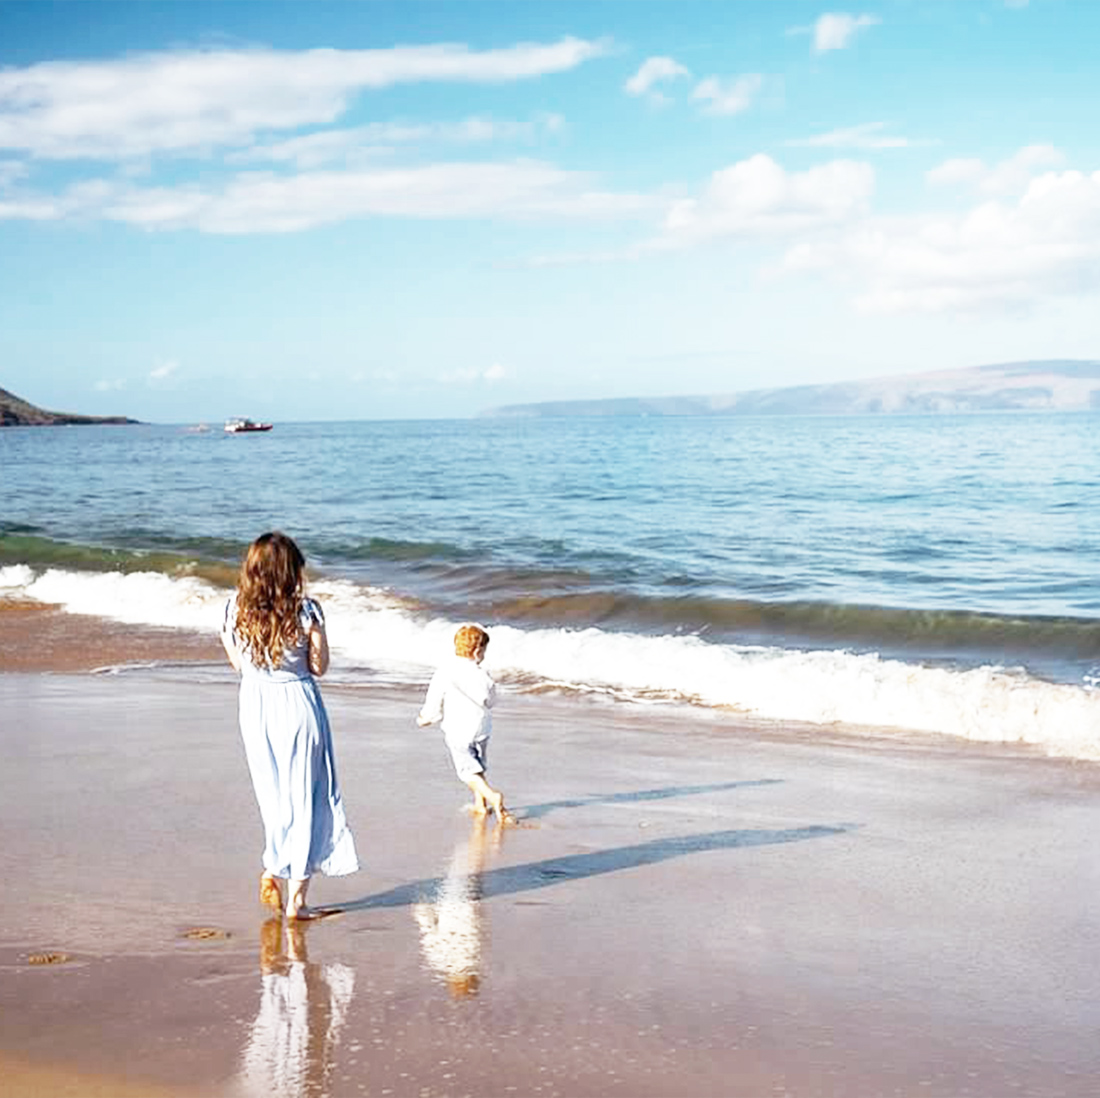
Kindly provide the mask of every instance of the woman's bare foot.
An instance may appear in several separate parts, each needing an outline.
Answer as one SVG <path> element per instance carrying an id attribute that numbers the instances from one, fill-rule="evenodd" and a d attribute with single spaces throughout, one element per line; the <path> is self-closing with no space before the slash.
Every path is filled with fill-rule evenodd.
<path id="1" fill-rule="evenodd" d="M 306 920 L 312 918 L 313 916 L 306 904 L 306 894 L 309 883 L 308 879 L 290 881 L 289 885 L 286 912 L 287 919 Z"/>
<path id="2" fill-rule="evenodd" d="M 286 916 L 288 920 L 301 922 L 313 920 L 320 918 L 320 914 L 304 904 L 292 910 L 287 908 Z"/>
<path id="3" fill-rule="evenodd" d="M 266 873 L 261 876 L 260 883 L 260 903 L 281 911 L 283 907 L 283 903 L 280 884 L 277 878 Z"/>

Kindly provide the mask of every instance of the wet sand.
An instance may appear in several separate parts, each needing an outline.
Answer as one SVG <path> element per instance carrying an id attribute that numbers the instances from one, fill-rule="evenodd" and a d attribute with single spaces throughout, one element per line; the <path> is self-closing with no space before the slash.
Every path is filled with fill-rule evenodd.
<path id="1" fill-rule="evenodd" d="M 436 730 L 414 727 L 420 692 L 326 687 L 344 796 L 365 869 L 351 878 L 316 880 L 311 899 L 340 913 L 296 930 L 269 919 L 256 902 L 260 832 L 235 725 L 235 682 L 213 662 L 191 683 L 186 668 L 93 675 L 32 660 L 0 676 L 0 859 L 7 886 L 0 894 L 0 1094 L 354 1095 L 771 1096 L 1092 1096 L 1100 1066 L 1100 918 L 1094 898 L 1100 893 L 1100 766 L 1042 759 L 1029 752 L 751 724 L 731 716 L 504 694 L 497 711 L 490 769 L 525 825 L 502 833 L 472 822 Z M 122 636 L 90 624 L 92 650 L 105 651 Z M 0 654 L 8 652 L 15 614 L 0 614 Z M 20 617 L 21 639 L 33 653 L 36 641 L 32 615 Z"/>

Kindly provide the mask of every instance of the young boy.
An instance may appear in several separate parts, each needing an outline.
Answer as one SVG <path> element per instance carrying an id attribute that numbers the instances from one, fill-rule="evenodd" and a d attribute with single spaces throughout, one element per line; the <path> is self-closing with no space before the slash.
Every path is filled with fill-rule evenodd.
<path id="1" fill-rule="evenodd" d="M 485 816 L 490 806 L 501 825 L 514 822 L 505 809 L 502 794 L 490 786 L 486 779 L 487 748 L 491 730 L 491 708 L 495 699 L 495 685 L 490 675 L 481 666 L 489 640 L 488 632 L 474 623 L 460 626 L 454 637 L 455 655 L 435 671 L 416 723 L 422 727 L 441 721 L 444 738 L 459 778 L 473 791 L 475 815 Z"/>

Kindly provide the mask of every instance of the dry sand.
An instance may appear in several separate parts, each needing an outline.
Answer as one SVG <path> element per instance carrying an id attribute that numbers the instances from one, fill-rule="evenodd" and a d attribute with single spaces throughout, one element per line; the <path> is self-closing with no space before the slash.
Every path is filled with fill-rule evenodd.
<path id="1" fill-rule="evenodd" d="M 191 683 L 186 669 L 96 675 L 25 670 L 0 674 L 0 867 L 0 1095 L 319 1095 L 806 1096 L 1093 1096 L 1100 1067 L 1100 858 L 1100 766 L 1044 760 L 1028 752 L 750 724 L 731 716 L 504 694 L 496 717 L 491 772 L 526 825 L 503 833 L 474 827 L 437 732 L 414 727 L 419 692 L 326 687 L 344 796 L 365 869 L 351 878 L 316 880 L 311 900 L 343 911 L 291 934 L 256 904 L 260 830 L 236 730 L 234 679 L 212 663 Z M 0 655 L 9 651 L 16 615 L 0 614 Z M 25 651 L 42 651 L 26 622 L 46 615 L 19 617 Z"/>

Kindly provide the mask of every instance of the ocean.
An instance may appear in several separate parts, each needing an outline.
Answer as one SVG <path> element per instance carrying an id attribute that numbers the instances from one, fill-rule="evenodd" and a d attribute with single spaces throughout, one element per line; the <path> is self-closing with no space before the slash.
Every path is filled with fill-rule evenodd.
<path id="1" fill-rule="evenodd" d="M 1035 745 L 1046 754 L 1100 760 L 1100 414 L 1010 414 L 985 416 L 541 418 L 277 424 L 268 434 L 235 435 L 183 426 L 0 429 L 0 599 L 33 599 L 116 621 L 215 632 L 244 547 L 266 529 L 282 529 L 297 539 L 308 559 L 310 587 L 325 605 L 334 657 L 333 680 L 354 685 L 424 682 L 458 622 L 476 619 L 493 633 L 487 663 L 507 691 L 572 693 L 624 704 L 685 706 L 820 729 L 836 725 Z M 182 675 L 226 674 L 226 668 L 166 668 Z"/>

